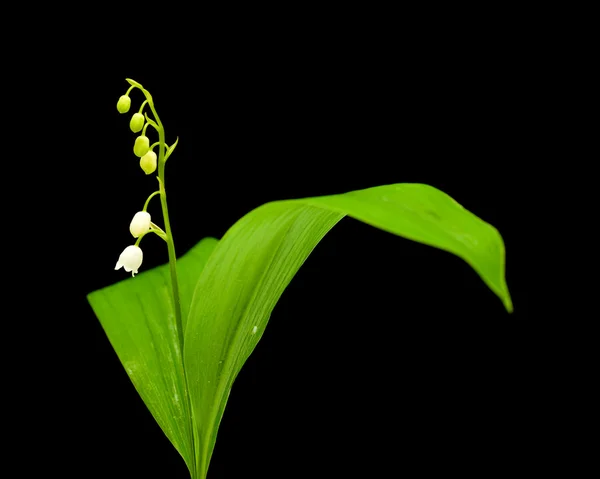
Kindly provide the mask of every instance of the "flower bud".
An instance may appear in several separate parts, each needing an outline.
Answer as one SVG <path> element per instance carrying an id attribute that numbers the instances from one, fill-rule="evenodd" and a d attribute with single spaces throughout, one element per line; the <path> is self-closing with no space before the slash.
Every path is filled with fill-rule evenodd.
<path id="1" fill-rule="evenodd" d="M 140 211 L 135 214 L 130 224 L 130 231 L 133 237 L 136 238 L 145 233 L 150 229 L 151 219 L 150 214 L 144 211 Z"/>
<path id="2" fill-rule="evenodd" d="M 145 135 L 141 135 L 136 138 L 134 146 L 134 154 L 140 158 L 146 154 L 149 150 L 149 139 Z"/>
<path id="3" fill-rule="evenodd" d="M 145 122 L 145 120 L 144 116 L 140 113 L 136 113 L 131 117 L 130 124 L 130 128 L 132 132 L 136 133 L 142 130 Z"/>
<path id="4" fill-rule="evenodd" d="M 114 270 L 118 270 L 123 266 L 126 272 L 132 272 L 133 277 L 137 272 L 142 263 L 143 258 L 143 254 L 142 249 L 135 245 L 130 245 L 122 252 L 116 265 Z"/>
<path id="5" fill-rule="evenodd" d="M 122 95 L 119 99 L 117 105 L 117 110 L 122 114 L 126 113 L 130 110 L 131 101 L 130 97 L 127 95 Z"/>
<path id="6" fill-rule="evenodd" d="M 156 171 L 157 167 L 157 155 L 150 149 L 140 160 L 140 166 L 144 172 L 148 175 Z"/>

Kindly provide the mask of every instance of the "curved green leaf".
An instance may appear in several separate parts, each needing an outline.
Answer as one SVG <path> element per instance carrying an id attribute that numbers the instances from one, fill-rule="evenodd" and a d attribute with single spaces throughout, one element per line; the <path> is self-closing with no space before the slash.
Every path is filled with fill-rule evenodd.
<path id="1" fill-rule="evenodd" d="M 327 232 L 346 215 L 403 237 L 445 250 L 464 259 L 502 300 L 507 310 L 511 312 L 512 306 L 504 276 L 504 244 L 497 230 L 465 209 L 446 194 L 430 186 L 419 184 L 397 184 L 371 188 L 340 195 L 268 203 L 250 212 L 230 228 L 213 252 L 200 276 L 190 307 L 184 339 L 184 359 L 198 440 L 195 444 L 195 452 L 201 478 L 206 476 L 218 429 L 232 385 L 242 366 L 255 347 L 265 328 L 273 308 L 286 287 L 310 253 Z"/>
<path id="2" fill-rule="evenodd" d="M 120 360 L 139 394 L 164 432 L 184 459 L 190 470 L 194 471 L 193 436 L 194 432 L 189 405 L 189 399 L 183 367 L 183 358 L 179 343 L 171 293 L 169 265 L 164 265 L 89 294 L 88 299 Z M 205 238 L 180 259 L 177 264 L 178 274 L 181 281 L 180 289 L 183 313 L 187 313 L 197 278 L 217 243 L 215 238 Z"/>

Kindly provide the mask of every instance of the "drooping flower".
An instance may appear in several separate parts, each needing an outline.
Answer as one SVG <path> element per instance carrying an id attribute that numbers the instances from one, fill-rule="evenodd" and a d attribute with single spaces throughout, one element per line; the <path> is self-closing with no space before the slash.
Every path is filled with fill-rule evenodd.
<path id="1" fill-rule="evenodd" d="M 146 154 L 149 150 L 149 141 L 148 137 L 144 135 L 141 135 L 136 138 L 134 146 L 134 154 L 140 158 Z"/>
<path id="2" fill-rule="evenodd" d="M 130 128 L 132 132 L 137 133 L 142 130 L 145 122 L 145 117 L 139 112 L 132 115 L 130 122 Z"/>
<path id="3" fill-rule="evenodd" d="M 150 214 L 144 211 L 140 211 L 135 214 L 130 224 L 130 231 L 132 235 L 136 238 L 145 233 L 150 229 L 151 218 Z"/>
<path id="4" fill-rule="evenodd" d="M 153 173 L 157 168 L 157 155 L 150 149 L 140 160 L 140 166 L 147 175 Z"/>
<path id="5" fill-rule="evenodd" d="M 132 272 L 132 276 L 138 273 L 138 270 L 142 263 L 143 258 L 143 254 L 142 249 L 135 245 L 130 245 L 122 252 L 116 265 L 114 270 L 118 270 L 123 266 L 126 272 Z"/>
<path id="6" fill-rule="evenodd" d="M 130 110 L 131 101 L 130 97 L 127 95 L 122 95 L 119 99 L 117 105 L 117 110 L 122 114 L 126 113 Z"/>

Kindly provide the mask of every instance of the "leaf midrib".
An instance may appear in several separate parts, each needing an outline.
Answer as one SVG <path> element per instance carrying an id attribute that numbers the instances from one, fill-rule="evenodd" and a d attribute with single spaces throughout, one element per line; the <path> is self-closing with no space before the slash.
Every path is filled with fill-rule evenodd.
<path id="1" fill-rule="evenodd" d="M 239 326 L 246 317 L 249 308 L 254 302 L 259 293 L 267 275 L 270 270 L 274 260 L 282 247 L 283 241 L 279 239 L 278 244 L 270 258 L 267 266 L 262 272 L 250 299 L 245 305 L 232 340 L 229 344 L 237 344 L 238 339 L 241 329 Z M 216 406 L 220 406 L 223 397 L 226 389 L 226 384 L 233 383 L 233 380 L 221 381 L 220 379 L 217 389 L 217 393 L 213 402 L 209 410 L 212 414 Z M 206 429 L 208 433 L 207 437 L 212 437 L 217 415 L 211 414 L 210 426 Z M 225 366 L 230 366 L 230 362 L 232 354 L 234 348 L 230 348 L 224 361 L 222 371 L 226 369 Z M 206 459 L 205 465 L 208 466 L 208 452 L 210 441 L 206 441 L 202 457 Z M 278 238 L 285 238 L 293 226 L 296 218 L 285 228 L 285 233 Z M 233 363 L 233 367 L 237 363 L 241 349 L 240 348 Z M 221 378 L 225 376 L 221 373 Z M 231 375 L 232 379 L 235 376 Z"/>

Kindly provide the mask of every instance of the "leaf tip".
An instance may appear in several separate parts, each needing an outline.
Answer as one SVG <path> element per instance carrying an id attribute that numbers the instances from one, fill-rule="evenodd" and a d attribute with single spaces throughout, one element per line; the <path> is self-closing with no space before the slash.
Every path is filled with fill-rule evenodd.
<path id="1" fill-rule="evenodd" d="M 129 78 L 126 78 L 126 81 L 131 85 L 140 88 L 142 88 L 142 85 L 134 80 Z"/>
<path id="2" fill-rule="evenodd" d="M 507 290 L 503 298 L 503 303 L 508 313 L 513 313 L 514 309 L 510 294 Z"/>

